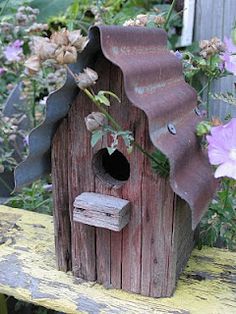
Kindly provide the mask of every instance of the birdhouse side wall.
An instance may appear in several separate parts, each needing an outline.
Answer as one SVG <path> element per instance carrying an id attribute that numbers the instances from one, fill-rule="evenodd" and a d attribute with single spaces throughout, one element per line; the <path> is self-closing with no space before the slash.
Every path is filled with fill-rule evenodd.
<path id="1" fill-rule="evenodd" d="M 191 211 L 186 209 L 186 205 L 180 202 L 170 187 L 168 179 L 162 178 L 153 172 L 149 159 L 135 148 L 132 154 L 128 154 L 121 140 L 117 149 L 127 158 L 130 165 L 130 176 L 126 183 L 117 188 L 105 182 L 95 175 L 93 167 L 93 158 L 98 151 L 110 144 L 110 139 L 106 136 L 93 149 L 90 144 L 91 134 L 85 127 L 84 118 L 92 112 L 98 111 L 94 104 L 90 102 L 84 94 L 80 92 L 67 117 L 63 122 L 54 139 L 52 156 L 54 189 L 56 248 L 59 268 L 63 270 L 70 267 L 70 263 L 67 259 L 71 252 L 72 269 L 75 276 L 87 280 L 96 281 L 108 287 L 120 288 L 125 290 L 156 297 L 171 295 L 176 284 L 177 264 L 180 269 L 186 261 L 177 251 L 181 249 L 186 257 L 193 247 L 193 233 L 190 224 L 185 221 L 191 221 Z M 99 79 L 95 90 L 109 90 L 116 93 L 121 100 L 121 104 L 111 99 L 110 113 L 122 126 L 123 130 L 131 130 L 137 142 L 149 152 L 153 152 L 155 148 L 149 139 L 148 122 L 144 113 L 130 104 L 125 94 L 123 86 L 123 79 L 121 71 L 102 57 L 100 57 L 95 68 L 99 75 Z M 120 232 L 111 231 L 107 229 L 95 227 L 72 221 L 73 203 L 76 197 L 83 192 L 94 192 L 126 199 L 131 202 L 131 216 L 128 225 Z M 181 246 L 182 241 L 187 234 L 188 236 L 185 240 L 186 244 Z M 71 229 L 65 226 L 70 221 Z M 68 238 L 71 232 L 71 245 Z"/>

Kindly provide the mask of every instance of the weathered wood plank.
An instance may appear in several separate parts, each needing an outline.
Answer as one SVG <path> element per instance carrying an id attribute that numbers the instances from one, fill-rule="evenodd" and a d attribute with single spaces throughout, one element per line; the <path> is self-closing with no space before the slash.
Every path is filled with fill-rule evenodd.
<path id="1" fill-rule="evenodd" d="M 53 218 L 49 216 L 4 206 L 0 206 L 1 223 L 0 228 L 0 293 L 13 296 L 18 299 L 70 314 L 87 313 L 134 313 L 143 314 L 162 313 L 197 314 L 201 313 L 208 314 L 219 314 L 223 313 L 232 314 L 236 313 L 236 252 L 231 252 L 214 248 L 204 248 L 200 251 L 195 248 L 184 272 L 181 276 L 174 296 L 170 298 L 158 299 L 146 297 L 112 289 L 106 289 L 98 284 L 90 283 L 78 283 L 71 273 L 65 273 L 56 270 L 54 247 Z"/>
<path id="2" fill-rule="evenodd" d="M 53 140 L 52 157 L 52 174 L 53 190 L 54 208 L 53 212 L 54 216 L 55 240 L 56 249 L 57 255 L 57 261 L 58 269 L 63 271 L 67 271 L 71 270 L 71 225 L 69 211 L 68 183 L 68 169 L 67 162 L 68 156 L 67 127 L 68 129 L 67 119 L 64 119 L 59 127 Z"/>
<path id="3" fill-rule="evenodd" d="M 79 96 L 79 103 L 74 103 L 71 108 L 68 115 L 69 132 L 68 133 L 68 172 L 70 175 L 68 176 L 69 198 L 69 202 L 71 217 L 73 214 L 73 203 L 76 196 L 85 191 L 92 191 L 94 188 L 94 176 L 91 167 L 87 169 L 80 161 L 87 159 L 88 154 L 92 154 L 91 150 L 90 139 L 87 135 L 87 131 L 85 128 L 84 117 L 88 115 L 91 111 L 90 106 L 88 106 L 88 99 L 85 97 L 80 97 L 81 92 Z M 95 232 L 95 228 L 91 226 L 85 225 L 80 223 L 72 222 L 72 227 L 71 231 L 72 237 L 72 269 L 75 276 L 88 280 L 96 280 L 96 267 Z M 84 115 L 81 115 L 81 108 L 84 108 Z"/>

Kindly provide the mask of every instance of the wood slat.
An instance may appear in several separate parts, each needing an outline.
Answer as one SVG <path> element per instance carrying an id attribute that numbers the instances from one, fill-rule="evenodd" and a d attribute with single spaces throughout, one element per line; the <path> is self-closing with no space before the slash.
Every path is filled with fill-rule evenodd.
<path id="1" fill-rule="evenodd" d="M 81 92 L 78 97 L 79 101 L 73 104 L 68 115 L 69 130 L 68 135 L 68 176 L 69 198 L 69 202 L 71 217 L 73 214 L 73 203 L 76 196 L 85 191 L 93 191 L 94 187 L 94 176 L 91 167 L 85 168 L 82 161 L 86 160 L 89 154 L 92 154 L 91 150 L 90 139 L 85 128 L 84 117 L 88 115 L 91 111 L 88 105 L 88 99 L 81 96 Z M 78 223 L 72 222 L 72 269 L 75 276 L 88 280 L 96 280 L 96 257 L 95 234 L 95 228 L 93 227 Z M 83 114 L 81 114 L 81 108 L 83 108 Z"/>
<path id="2" fill-rule="evenodd" d="M 53 190 L 54 208 L 53 212 L 54 216 L 55 240 L 56 249 L 57 255 L 57 261 L 58 269 L 63 271 L 67 271 L 71 270 L 71 225 L 69 211 L 68 183 L 68 169 L 67 165 L 68 153 L 68 145 L 67 136 L 68 122 L 65 118 L 59 127 L 55 136 L 53 140 L 52 159 L 52 174 Z"/>

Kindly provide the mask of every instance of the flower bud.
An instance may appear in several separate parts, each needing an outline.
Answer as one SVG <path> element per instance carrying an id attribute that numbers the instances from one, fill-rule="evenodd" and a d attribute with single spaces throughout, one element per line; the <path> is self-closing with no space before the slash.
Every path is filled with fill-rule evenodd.
<path id="1" fill-rule="evenodd" d="M 100 112 L 93 112 L 86 117 L 85 116 L 85 121 L 86 127 L 88 131 L 93 132 L 99 129 L 104 125 L 107 123 L 107 119 L 106 119 L 105 115 Z"/>
<path id="2" fill-rule="evenodd" d="M 80 89 L 85 89 L 89 87 L 90 86 L 95 84 L 97 79 L 98 79 L 98 74 L 93 70 L 89 68 L 85 68 L 83 72 L 78 75 L 77 74 L 75 75 L 76 81 L 77 84 Z"/>

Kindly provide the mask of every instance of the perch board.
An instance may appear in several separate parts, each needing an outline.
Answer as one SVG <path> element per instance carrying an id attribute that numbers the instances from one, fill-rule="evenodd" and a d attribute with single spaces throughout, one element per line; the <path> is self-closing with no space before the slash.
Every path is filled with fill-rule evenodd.
<path id="1" fill-rule="evenodd" d="M 230 314 L 236 313 L 236 253 L 214 248 L 204 248 L 200 250 L 195 249 L 184 272 L 181 276 L 174 296 L 170 298 L 158 299 L 147 297 L 112 289 L 105 289 L 99 284 L 79 282 L 74 279 L 71 274 L 57 271 L 55 263 L 53 221 L 51 216 L 36 213 L 4 206 L 0 206 L 0 293 L 12 296 L 18 299 L 67 313 L 169 313 L 216 314 L 225 313 Z"/>

